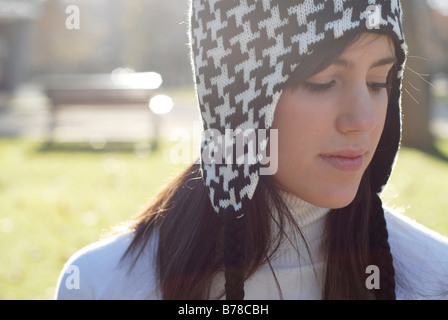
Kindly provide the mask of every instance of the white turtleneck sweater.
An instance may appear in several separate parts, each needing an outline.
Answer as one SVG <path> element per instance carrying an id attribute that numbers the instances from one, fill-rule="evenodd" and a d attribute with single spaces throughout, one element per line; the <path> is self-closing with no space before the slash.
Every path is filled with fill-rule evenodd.
<path id="1" fill-rule="evenodd" d="M 122 233 L 87 246 L 71 257 L 62 270 L 57 285 L 56 299 L 159 299 L 153 263 L 157 245 L 157 234 L 155 233 L 152 240 L 134 267 L 130 269 L 131 259 L 119 262 L 132 240 L 132 233 Z M 285 240 L 271 261 L 271 266 L 265 264 L 249 279 L 245 282 L 245 298 L 255 300 L 290 299 L 321 299 L 324 271 L 324 257 L 321 247 L 325 217 L 330 210 L 314 206 L 289 193 L 281 192 L 283 197 L 299 225 L 308 246 L 309 252 L 303 240 L 299 235 L 292 243 Z M 438 298 L 448 299 L 448 292 L 443 296 L 436 296 L 442 288 L 447 288 L 448 270 L 448 239 L 397 213 L 386 210 L 386 218 L 397 281 L 397 299 Z M 218 297 L 222 291 L 224 280 L 223 275 L 218 275 L 213 282 L 211 293 L 212 297 Z M 299 258 L 293 243 L 301 254 Z M 417 295 L 414 289 L 418 290 L 423 296 Z M 275 278 L 271 268 L 275 271 Z M 403 279 L 407 280 L 400 284 Z"/>

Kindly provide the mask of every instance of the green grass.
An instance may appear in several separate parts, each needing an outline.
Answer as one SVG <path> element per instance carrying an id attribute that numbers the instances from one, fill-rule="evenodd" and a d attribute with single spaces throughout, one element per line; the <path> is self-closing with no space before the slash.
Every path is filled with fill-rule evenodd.
<path id="1" fill-rule="evenodd" d="M 403 148 L 399 153 L 396 165 L 393 172 L 390 180 L 383 194 L 383 199 L 384 203 L 394 208 L 405 211 L 403 213 L 430 228 L 435 230 L 448 237 L 448 161 L 440 159 L 413 149 L 409 149 Z M 439 149 L 448 157 L 448 140 L 442 140 L 438 145 Z"/>
<path id="2" fill-rule="evenodd" d="M 42 152 L 39 143 L 28 142 L 21 140 L 0 140 L 0 222 L 0 299 L 52 299 L 58 275 L 65 261 L 76 251 L 87 244 L 98 239 L 101 233 L 109 231 L 111 227 L 134 216 L 183 165 L 173 166 L 168 160 L 166 152 L 161 150 L 146 157 L 140 157 L 131 152 Z"/>
<path id="3" fill-rule="evenodd" d="M 161 151 L 142 157 L 132 152 L 72 152 L 62 149 L 42 151 L 40 143 L 21 140 L 0 140 L 0 299 L 52 299 L 57 279 L 63 265 L 71 255 L 85 245 L 94 241 L 104 232 L 135 215 L 160 189 L 171 178 L 186 165 L 173 166 L 168 160 L 167 152 L 169 145 L 163 143 Z M 448 235 L 447 201 L 448 164 L 414 150 L 403 149 L 400 153 L 398 162 L 389 185 L 384 194 L 385 202 L 391 206 L 406 208 L 406 214 L 443 234 Z M 448 155 L 448 141 L 441 145 Z"/>

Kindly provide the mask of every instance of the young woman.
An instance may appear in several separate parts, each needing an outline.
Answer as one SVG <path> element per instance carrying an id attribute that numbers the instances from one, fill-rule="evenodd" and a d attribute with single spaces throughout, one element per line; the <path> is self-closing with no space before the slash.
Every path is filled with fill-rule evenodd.
<path id="1" fill-rule="evenodd" d="M 401 83 L 406 57 L 406 47 L 401 26 L 401 8 L 398 0 L 305 0 L 301 1 L 267 0 L 193 0 L 191 4 L 191 49 L 198 97 L 204 128 L 200 162 L 185 169 L 123 233 L 88 246 L 73 256 L 64 268 L 59 279 L 57 299 L 385 299 L 448 298 L 448 240 L 401 215 L 384 208 L 379 196 L 390 175 L 400 143 L 401 125 Z M 237 147 L 241 135 L 243 148 Z"/>

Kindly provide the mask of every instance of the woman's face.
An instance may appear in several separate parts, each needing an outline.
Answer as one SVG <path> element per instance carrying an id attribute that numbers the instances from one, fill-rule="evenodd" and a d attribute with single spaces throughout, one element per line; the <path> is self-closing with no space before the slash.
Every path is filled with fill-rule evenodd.
<path id="1" fill-rule="evenodd" d="M 296 195 L 302 199 L 317 206 L 328 208 L 341 208 L 350 204 L 356 195 L 361 179 L 375 152 L 384 127 L 388 103 L 387 76 L 395 61 L 395 53 L 389 37 L 365 33 L 357 41 L 345 50 L 343 54 L 325 70 L 308 78 L 297 87 L 284 91 L 277 106 L 273 128 L 278 130 L 278 172 L 273 176 L 281 188 Z"/>

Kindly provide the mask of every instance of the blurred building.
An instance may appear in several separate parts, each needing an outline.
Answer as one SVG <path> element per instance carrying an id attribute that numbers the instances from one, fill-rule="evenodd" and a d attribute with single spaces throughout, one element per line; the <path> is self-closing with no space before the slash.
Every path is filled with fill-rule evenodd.
<path id="1" fill-rule="evenodd" d="M 19 83 L 23 80 L 23 75 L 27 62 L 27 54 L 28 38 L 31 22 L 37 18 L 39 14 L 39 9 L 43 1 L 33 0 L 0 0 L 0 91 L 13 91 Z"/>

